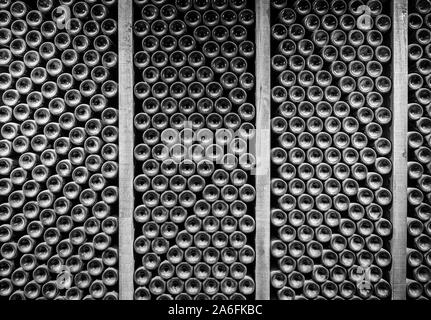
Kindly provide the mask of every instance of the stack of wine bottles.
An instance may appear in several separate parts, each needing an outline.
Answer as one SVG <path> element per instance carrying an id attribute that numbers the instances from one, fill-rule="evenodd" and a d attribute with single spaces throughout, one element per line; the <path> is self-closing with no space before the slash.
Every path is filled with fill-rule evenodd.
<path id="1" fill-rule="evenodd" d="M 381 0 L 255 0 L 100 0 L 0 0 L 0 299 L 21 300 L 106 300 L 131 297 L 137 300 L 253 300 L 257 297 L 285 300 L 390 300 L 405 294 L 411 300 L 431 300 L 431 0 L 395 1 Z M 409 93 L 403 115 L 407 125 L 408 165 L 393 167 L 394 155 L 405 152 L 394 129 L 403 116 L 391 117 L 404 104 L 393 100 Z M 256 148 L 266 137 L 270 152 L 270 170 L 265 185 L 256 186 L 257 165 L 262 155 L 256 155 Z M 119 171 L 131 169 L 118 160 L 119 150 L 130 151 L 130 166 L 134 162 L 133 177 L 121 180 L 133 188 L 133 195 L 119 199 Z M 123 119 L 134 120 L 131 136 L 119 129 L 119 95 L 134 99 Z M 408 85 L 396 96 L 403 76 L 392 50 L 408 48 Z M 118 65 L 133 57 L 133 86 L 122 77 L 120 91 Z M 127 222 L 134 240 L 127 244 L 118 232 L 120 206 Z M 393 207 L 393 197 L 399 200 L 400 192 L 407 196 L 407 221 L 397 216 L 403 209 Z M 270 83 L 260 83 L 259 70 L 270 61 Z M 256 58 L 256 45 L 269 42 L 268 56 Z M 133 266 L 133 272 L 118 275 L 121 263 Z M 119 2 L 134 13 L 118 15 Z M 129 213 L 118 204 L 132 198 Z M 255 130 L 266 125 L 270 115 L 271 132 Z M 408 181 L 400 184 L 400 172 L 408 173 Z M 119 292 L 119 276 L 124 286 L 131 292 Z M 256 220 L 269 223 L 256 231 Z M 400 260 L 399 245 L 407 234 Z M 394 36 L 408 30 L 408 38 Z M 408 20 L 402 17 L 408 2 Z M 127 138 L 134 149 L 122 145 Z M 269 199 L 256 196 L 268 191 Z M 119 252 L 120 244 L 131 252 Z"/>
<path id="2" fill-rule="evenodd" d="M 134 185 L 136 204 L 134 215 L 135 227 L 135 299 L 253 299 L 255 290 L 254 273 L 254 248 L 255 228 L 254 211 L 255 195 L 254 178 L 251 174 L 256 160 L 249 146 L 255 135 L 255 80 L 254 76 L 255 54 L 254 38 L 255 26 L 254 5 L 248 0 L 198 0 L 156 1 L 134 0 L 135 68 L 135 175 Z"/>
<path id="3" fill-rule="evenodd" d="M 409 118 L 408 131 L 408 215 L 407 226 L 408 237 L 407 260 L 407 299 L 431 299 L 431 293 L 431 188 L 431 148 L 430 136 L 431 132 L 431 81 L 431 5 L 429 1 L 414 1 L 409 3 L 409 15 L 408 19 L 409 35 L 409 97 L 408 114 Z"/>
<path id="4" fill-rule="evenodd" d="M 118 170 L 117 81 L 117 0 L 87 1 L 59 0 L 17 1 L 5 0 L 0 2 L 0 89 L 1 95 L 0 120 L 0 299 L 118 299 L 118 234 L 118 203 L 117 176 Z"/>
<path id="5" fill-rule="evenodd" d="M 390 182 L 392 145 L 389 139 L 392 120 L 390 95 L 392 90 L 390 37 L 391 23 L 389 1 L 298 0 L 294 2 L 283 0 L 272 0 L 271 4 L 272 64 L 272 152 L 271 189 L 272 195 L 271 270 L 272 298 L 285 299 L 388 299 L 392 296 L 389 275 L 391 257 L 389 245 L 392 228 L 390 217 L 392 195 Z"/>

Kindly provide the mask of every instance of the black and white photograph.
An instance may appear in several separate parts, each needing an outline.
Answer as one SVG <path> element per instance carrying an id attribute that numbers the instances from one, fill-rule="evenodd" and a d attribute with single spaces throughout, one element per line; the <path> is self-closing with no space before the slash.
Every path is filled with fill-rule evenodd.
<path id="1" fill-rule="evenodd" d="M 353 300 L 384 303 L 395 301 L 431 301 L 431 0 L 0 0 L 0 301 L 7 305 L 12 300 L 113 300 L 134 302 L 139 309 L 158 305 L 156 313 L 174 319 L 255 317 L 269 319 L 269 311 L 281 312 L 301 299 L 301 311 L 318 302 L 320 307 L 332 301 L 347 305 Z"/>

